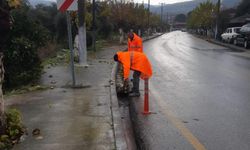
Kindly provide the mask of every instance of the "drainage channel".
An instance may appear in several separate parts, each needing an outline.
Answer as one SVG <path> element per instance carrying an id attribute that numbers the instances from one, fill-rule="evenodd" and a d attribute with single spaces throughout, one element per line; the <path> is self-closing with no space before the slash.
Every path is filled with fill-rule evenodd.
<path id="1" fill-rule="evenodd" d="M 123 95 L 124 96 L 118 96 L 119 108 L 119 112 L 120 110 L 122 120 L 123 128 L 125 132 L 126 141 L 128 144 L 129 150 L 146 150 L 147 148 L 147 147 L 144 140 L 141 132 L 140 131 L 140 124 L 137 114 L 138 112 L 134 106 L 134 105 L 132 102 L 133 99 L 131 99 Z"/>
<path id="2" fill-rule="evenodd" d="M 118 96 L 119 106 L 119 110 L 121 114 L 121 116 L 122 124 L 125 136 L 126 142 L 128 146 L 128 149 L 131 150 L 135 150 L 139 149 L 137 147 L 134 131 L 133 126 L 131 121 L 129 105 L 128 99 L 121 97 L 119 98 Z"/>
<path id="3" fill-rule="evenodd" d="M 123 86 L 123 71 L 121 65 L 118 65 L 118 67 L 116 75 L 116 89 L 118 98 L 119 110 L 121 114 L 121 117 L 125 136 L 127 145 L 129 150 L 145 150 L 146 148 L 143 143 L 144 143 L 143 140 L 140 135 L 141 135 L 140 132 L 138 124 L 136 117 L 137 117 L 135 109 L 133 106 L 132 101 L 127 95 L 128 91 L 129 91 L 129 87 L 128 87 L 124 89 Z"/>

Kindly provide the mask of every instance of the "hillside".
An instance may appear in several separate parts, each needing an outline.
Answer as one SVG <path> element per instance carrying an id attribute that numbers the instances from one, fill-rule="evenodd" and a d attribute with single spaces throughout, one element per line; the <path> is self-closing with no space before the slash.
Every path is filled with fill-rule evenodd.
<path id="1" fill-rule="evenodd" d="M 207 1 L 208 0 L 192 0 L 194 1 L 182 2 L 183 3 L 168 4 L 164 6 L 164 12 L 168 12 L 174 14 L 182 13 L 186 13 L 194 9 L 199 3 Z M 225 8 L 229 8 L 237 6 L 240 1 L 241 0 L 222 0 L 222 7 Z M 29 0 L 30 4 L 33 6 L 34 6 L 40 3 L 44 4 L 49 5 L 53 2 L 55 2 L 55 0 Z M 152 4 L 150 8 L 152 12 L 160 13 L 160 6 L 153 6 Z M 216 0 L 210 0 L 215 3 L 218 1 Z M 146 9 L 147 8 L 147 4 L 145 4 Z"/>
<path id="2" fill-rule="evenodd" d="M 164 6 L 164 12 L 168 12 L 174 14 L 182 13 L 186 13 L 194 9 L 199 3 L 207 1 L 208 0 L 192 0 L 194 1 L 182 2 L 183 3 L 168 4 Z M 230 8 L 235 7 L 239 4 L 240 0 L 222 0 L 222 8 Z M 159 13 L 160 11 L 160 6 L 151 6 L 151 11 L 154 12 Z M 214 3 L 215 3 L 219 0 L 210 0 Z M 147 4 L 145 4 L 145 7 L 147 7 Z"/>

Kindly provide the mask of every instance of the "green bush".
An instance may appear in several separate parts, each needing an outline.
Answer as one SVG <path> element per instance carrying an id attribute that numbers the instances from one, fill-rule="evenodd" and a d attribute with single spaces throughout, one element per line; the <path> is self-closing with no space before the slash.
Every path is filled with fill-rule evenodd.
<path id="1" fill-rule="evenodd" d="M 19 111 L 15 109 L 10 109 L 5 112 L 6 120 L 6 125 L 4 129 L 4 133 L 1 135 L 0 136 L 0 149 L 3 150 L 8 150 L 12 148 L 14 144 L 18 142 L 20 137 L 25 133 L 25 130 L 23 125 L 21 121 L 21 115 Z"/>
<path id="2" fill-rule="evenodd" d="M 18 37 L 11 40 L 11 44 L 8 49 L 4 53 L 5 57 L 4 58 L 5 74 L 5 78 L 4 87 L 6 88 L 10 88 L 19 86 L 27 84 L 38 79 L 39 79 L 41 72 L 42 68 L 40 64 L 41 64 L 39 59 L 35 48 L 33 43 L 28 39 L 24 37 L 20 37 L 19 39 Z"/>
<path id="3" fill-rule="evenodd" d="M 41 62 L 39 59 L 37 51 L 39 47 L 43 47 L 49 39 L 49 33 L 47 29 L 40 25 L 40 23 L 30 19 L 27 15 L 29 8 L 28 6 L 24 6 L 20 9 L 12 11 L 12 16 L 14 19 L 14 23 L 8 39 L 7 40 L 6 47 L 4 51 L 4 58 L 5 76 L 4 89 L 14 88 L 16 87 L 25 85 L 33 82 L 39 79 L 42 71 Z"/>
<path id="4" fill-rule="evenodd" d="M 21 122 L 21 113 L 16 109 L 9 109 L 4 113 L 6 114 L 6 118 L 7 128 L 6 132 L 12 140 L 17 139 L 23 131 L 23 126 Z"/>

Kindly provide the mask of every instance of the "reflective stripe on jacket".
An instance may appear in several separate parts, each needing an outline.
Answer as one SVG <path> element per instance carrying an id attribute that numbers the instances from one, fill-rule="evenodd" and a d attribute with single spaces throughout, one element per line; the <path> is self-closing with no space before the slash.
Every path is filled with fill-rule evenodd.
<path id="1" fill-rule="evenodd" d="M 134 33 L 133 32 L 134 37 L 132 41 L 128 38 L 128 51 L 132 51 L 143 52 L 143 43 L 142 45 L 143 42 L 141 38 L 137 35 Z"/>

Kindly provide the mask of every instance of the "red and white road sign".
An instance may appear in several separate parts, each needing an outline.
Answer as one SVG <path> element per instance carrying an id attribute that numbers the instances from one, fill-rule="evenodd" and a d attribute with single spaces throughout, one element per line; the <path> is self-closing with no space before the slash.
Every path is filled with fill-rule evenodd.
<path id="1" fill-rule="evenodd" d="M 77 9 L 77 0 L 57 0 L 57 8 L 61 11 L 63 12 L 68 10 L 69 11 L 76 11 Z"/>

